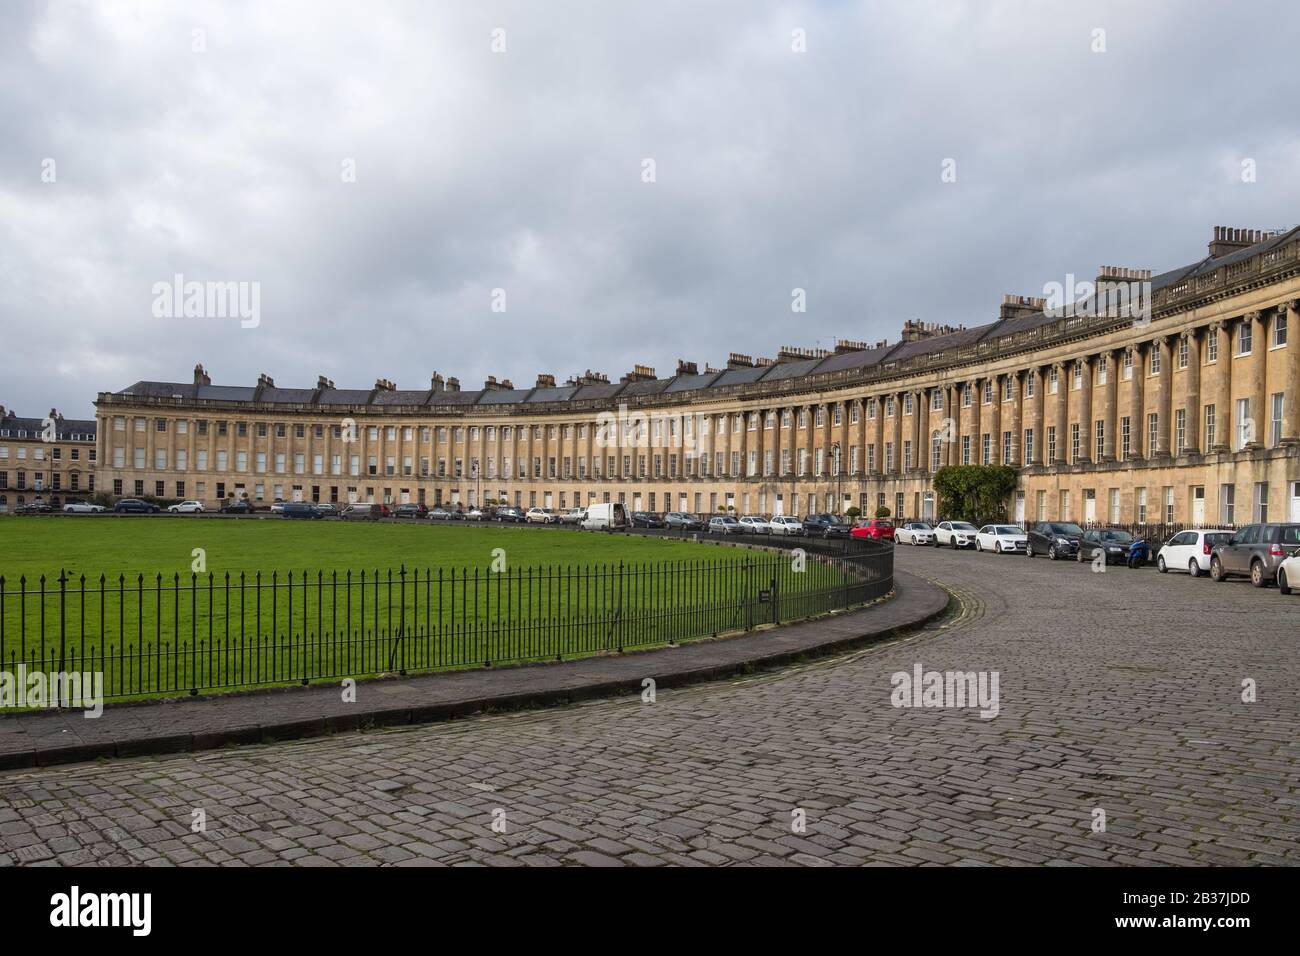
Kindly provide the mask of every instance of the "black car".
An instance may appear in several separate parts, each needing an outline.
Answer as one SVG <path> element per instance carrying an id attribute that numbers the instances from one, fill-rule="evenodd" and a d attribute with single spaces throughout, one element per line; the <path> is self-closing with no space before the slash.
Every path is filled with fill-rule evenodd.
<path id="1" fill-rule="evenodd" d="M 704 522 L 689 513 L 677 512 L 669 512 L 664 517 L 664 526 L 669 529 L 690 531 L 695 530 L 704 530 L 705 526 Z"/>
<path id="2" fill-rule="evenodd" d="M 284 504 L 281 514 L 284 519 L 318 519 L 323 516 L 314 503 L 307 502 L 290 502 Z"/>
<path id="3" fill-rule="evenodd" d="M 119 513 L 139 513 L 146 514 L 159 512 L 159 506 L 134 498 L 125 498 L 118 501 L 114 507 L 114 512 Z"/>
<path id="4" fill-rule="evenodd" d="M 421 519 L 428 516 L 428 511 L 425 506 L 420 504 L 407 503 L 398 505 L 393 511 L 393 516 L 397 518 L 414 518 Z"/>
<path id="5" fill-rule="evenodd" d="M 828 513 L 812 514 L 805 517 L 803 524 L 804 533 L 809 536 L 817 536 L 825 538 L 840 537 L 848 538 L 853 526 L 837 515 Z"/>
<path id="6" fill-rule="evenodd" d="M 39 514 L 52 513 L 53 509 L 51 505 L 43 502 L 32 502 L 17 506 L 15 510 L 15 514 Z"/>
<path id="7" fill-rule="evenodd" d="M 491 516 L 491 520 L 506 523 L 523 523 L 525 520 L 525 514 L 521 509 L 513 507 L 499 507 L 494 510 Z"/>
<path id="8" fill-rule="evenodd" d="M 1084 537 L 1084 531 L 1079 525 L 1069 522 L 1040 521 L 1031 525 L 1027 530 L 1026 554 L 1030 557 L 1045 554 L 1053 560 L 1076 557 L 1081 543 Z"/>
<path id="9" fill-rule="evenodd" d="M 635 528 L 665 528 L 665 523 L 664 518 L 656 513 L 639 511 L 632 514 L 632 526 Z"/>
<path id="10" fill-rule="evenodd" d="M 219 513 L 232 514 L 250 514 L 254 513 L 254 507 L 250 502 L 245 499 L 227 499 L 219 506 Z"/>
<path id="11" fill-rule="evenodd" d="M 1081 563 L 1095 560 L 1099 550 L 1103 553 L 1106 564 L 1126 564 L 1130 544 L 1134 541 L 1133 535 L 1124 529 L 1094 528 L 1086 531 L 1081 540 L 1077 556 Z"/>

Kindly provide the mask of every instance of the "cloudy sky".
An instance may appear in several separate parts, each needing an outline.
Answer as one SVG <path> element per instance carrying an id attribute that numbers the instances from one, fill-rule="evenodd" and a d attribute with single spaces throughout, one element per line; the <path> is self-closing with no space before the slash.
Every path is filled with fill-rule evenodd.
<path id="1" fill-rule="evenodd" d="M 342 387 L 369 387 L 378 376 L 421 389 L 435 370 L 475 389 L 489 373 L 531 386 L 540 371 L 564 378 L 588 368 L 617 377 L 639 362 L 670 375 L 678 358 L 722 365 L 729 350 L 769 356 L 780 346 L 894 338 L 906 318 L 975 325 L 992 319 L 1004 292 L 1040 294 L 1045 282 L 1094 277 L 1100 263 L 1166 269 L 1202 257 L 1213 225 L 1283 228 L 1300 221 L 1300 75 L 1293 67 L 1300 12 L 1292 2 L 1078 2 L 710 3 L 427 2 L 59 3 L 0 4 L 0 404 L 31 414 L 91 415 L 94 394 L 145 379 L 187 381 L 200 360 L 218 384 L 250 384 L 264 371 L 282 386 L 310 386 L 324 373 Z M 179 274 L 189 281 L 256 283 L 261 304 L 255 329 L 230 318 L 156 317 L 156 287 Z M 806 290 L 807 313 L 790 310 L 795 288 Z"/>

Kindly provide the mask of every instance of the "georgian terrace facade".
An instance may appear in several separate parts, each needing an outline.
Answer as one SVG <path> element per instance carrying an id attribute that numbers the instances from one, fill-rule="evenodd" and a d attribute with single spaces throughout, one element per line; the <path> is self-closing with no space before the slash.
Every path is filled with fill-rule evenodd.
<path id="1" fill-rule="evenodd" d="M 1149 280 L 1150 315 L 1113 314 L 1111 309 L 1047 311 L 1041 298 L 1006 296 L 995 322 L 967 329 L 908 322 L 898 343 L 840 342 L 834 352 L 783 348 L 775 361 L 733 354 L 724 370 L 682 363 L 669 379 L 641 365 L 616 383 L 590 372 L 559 386 L 546 374 L 527 390 L 491 378 L 476 392 L 435 374 L 428 389 L 401 389 L 381 378 L 372 389 L 339 389 L 322 375 L 315 389 L 281 389 L 265 374 L 255 386 L 214 386 L 201 364 L 187 383 L 143 382 L 97 397 L 100 488 L 116 494 L 196 498 L 213 507 L 222 499 L 415 502 L 470 507 L 494 501 L 558 509 L 621 500 L 635 510 L 798 514 L 886 506 L 897 516 L 936 517 L 931 475 L 944 464 L 1006 463 L 1020 474 L 1008 515 L 1020 521 L 1244 523 L 1251 520 L 1300 520 L 1300 228 L 1276 235 L 1217 227 L 1205 259 L 1161 274 L 1103 267 L 1097 283 Z"/>
<path id="2" fill-rule="evenodd" d="M 70 499 L 88 497 L 96 491 L 96 421 L 66 419 L 55 408 L 42 418 L 20 416 L 0 404 L 0 513 L 14 511 L 19 506 L 41 501 L 56 508 Z"/>

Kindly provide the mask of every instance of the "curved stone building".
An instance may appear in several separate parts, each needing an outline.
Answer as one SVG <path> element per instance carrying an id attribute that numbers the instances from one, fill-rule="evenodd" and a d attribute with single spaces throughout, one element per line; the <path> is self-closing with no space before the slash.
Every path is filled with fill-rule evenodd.
<path id="1" fill-rule="evenodd" d="M 721 370 L 681 361 L 670 378 L 640 365 L 616 382 L 590 371 L 561 384 L 544 374 L 528 389 L 491 378 L 475 391 L 434 373 L 428 388 L 402 389 L 381 378 L 372 388 L 340 389 L 322 376 L 314 388 L 281 388 L 267 375 L 247 386 L 214 385 L 201 365 L 188 383 L 143 382 L 97 397 L 99 487 L 115 494 L 197 498 L 212 506 L 225 497 L 475 505 L 493 501 L 558 508 L 620 499 L 636 510 L 799 514 L 885 506 L 898 516 L 933 517 L 932 472 L 945 464 L 1005 463 L 1019 470 L 1018 488 L 1007 512 L 1016 520 L 1233 523 L 1300 516 L 1300 228 L 1277 234 L 1218 227 L 1204 259 L 1163 273 L 1105 267 L 1080 299 L 1062 282 L 1061 302 L 1007 295 L 994 321 L 959 329 L 909 321 L 895 343 L 840 342 L 833 352 L 783 348 L 774 361 L 733 354 Z"/>

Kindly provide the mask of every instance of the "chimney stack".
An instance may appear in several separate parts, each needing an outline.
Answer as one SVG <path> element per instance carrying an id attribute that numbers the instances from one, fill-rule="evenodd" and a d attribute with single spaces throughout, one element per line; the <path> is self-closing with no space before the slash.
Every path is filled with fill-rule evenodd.
<path id="1" fill-rule="evenodd" d="M 260 373 L 258 380 L 258 387 L 263 388 L 274 388 L 275 386 L 273 379 L 267 373 Z"/>
<path id="2" fill-rule="evenodd" d="M 544 373 L 538 373 L 536 383 L 536 388 L 554 388 L 556 383 L 554 374 Z"/>
<path id="3" fill-rule="evenodd" d="M 852 340 L 838 339 L 834 351 L 836 355 L 851 352 L 864 351 L 868 350 L 869 346 L 865 341 L 856 341 Z"/>
<path id="4" fill-rule="evenodd" d="M 753 368 L 754 364 L 752 357 L 744 354 L 731 352 L 733 353 L 729 353 L 727 364 L 728 369 Z"/>
<path id="5" fill-rule="evenodd" d="M 830 354 L 827 350 L 816 348 L 804 348 L 785 345 L 779 346 L 777 361 L 796 361 L 813 358 L 824 358 Z"/>
<path id="6" fill-rule="evenodd" d="M 653 381 L 656 377 L 656 373 L 655 368 L 639 364 L 635 364 L 632 371 L 621 377 L 620 381 L 624 383 L 647 381 Z"/>
<path id="7" fill-rule="evenodd" d="M 454 377 L 450 377 L 446 379 L 445 390 L 449 392 L 460 392 L 460 383 L 458 378 Z"/>
<path id="8" fill-rule="evenodd" d="M 1262 230 L 1215 226 L 1214 231 L 1214 236 L 1208 247 L 1210 257 L 1216 258 L 1250 246 L 1270 238 L 1277 234 Z"/>
<path id="9" fill-rule="evenodd" d="M 316 388 L 319 390 L 334 389 L 336 384 L 330 379 L 323 375 L 319 375 Z"/>
<path id="10" fill-rule="evenodd" d="M 1041 313 L 1046 305 L 1046 298 L 1009 294 L 1004 294 L 1000 309 L 999 322 L 1016 317 Z"/>
<path id="11" fill-rule="evenodd" d="M 202 364 L 196 364 L 194 371 L 194 386 L 209 386 L 211 381 Z"/>
<path id="12" fill-rule="evenodd" d="M 431 391 L 435 393 L 443 391 L 444 387 L 444 381 L 443 376 L 436 372 L 434 372 L 431 377 Z"/>
<path id="13" fill-rule="evenodd" d="M 699 375 L 697 363 L 679 359 L 677 362 L 677 370 L 676 374 L 679 376 L 688 375 Z"/>

